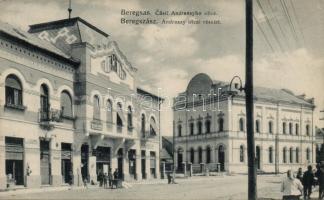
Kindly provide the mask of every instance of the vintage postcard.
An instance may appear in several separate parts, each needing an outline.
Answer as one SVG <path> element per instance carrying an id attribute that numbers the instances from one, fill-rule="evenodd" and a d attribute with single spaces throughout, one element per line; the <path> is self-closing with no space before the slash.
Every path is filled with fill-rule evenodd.
<path id="1" fill-rule="evenodd" d="M 324 0 L 101 0 L 0 0 L 0 199 L 189 199 L 324 199 Z"/>

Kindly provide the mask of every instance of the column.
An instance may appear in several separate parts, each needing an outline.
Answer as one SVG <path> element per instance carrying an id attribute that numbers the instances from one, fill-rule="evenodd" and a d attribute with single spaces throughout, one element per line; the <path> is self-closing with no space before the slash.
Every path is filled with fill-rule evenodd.
<path id="1" fill-rule="evenodd" d="M 146 158 L 145 162 L 146 160 L 146 165 L 145 172 L 146 170 L 147 179 L 150 179 L 155 177 L 151 177 L 151 175 L 150 168 L 151 168 L 150 161 L 150 151 L 146 150 L 145 152 Z"/>
<path id="2" fill-rule="evenodd" d="M 124 180 L 128 180 L 130 179 L 129 174 L 129 163 L 128 156 L 128 152 L 125 147 L 124 149 L 123 147 L 123 174 Z"/>

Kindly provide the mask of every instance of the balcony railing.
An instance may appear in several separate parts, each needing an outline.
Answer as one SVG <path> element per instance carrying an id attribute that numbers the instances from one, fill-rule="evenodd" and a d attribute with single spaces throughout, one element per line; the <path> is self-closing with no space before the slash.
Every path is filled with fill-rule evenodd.
<path id="1" fill-rule="evenodd" d="M 39 111 L 39 122 L 62 122 L 62 114 L 61 110 L 55 109 L 51 109 L 47 111 Z"/>
<path id="2" fill-rule="evenodd" d="M 123 126 L 119 125 L 116 126 L 117 133 L 122 133 Z"/>
<path id="3" fill-rule="evenodd" d="M 91 121 L 91 129 L 101 131 L 103 130 L 103 126 L 101 121 L 96 119 L 95 119 Z"/>

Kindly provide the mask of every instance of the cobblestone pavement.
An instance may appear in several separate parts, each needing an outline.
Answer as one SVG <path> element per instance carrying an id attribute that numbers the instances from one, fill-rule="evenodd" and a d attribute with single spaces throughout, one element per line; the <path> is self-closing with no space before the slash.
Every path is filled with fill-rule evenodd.
<path id="1" fill-rule="evenodd" d="M 168 185 L 166 180 L 152 182 L 152 185 L 147 182 L 132 184 L 132 187 L 127 189 L 105 189 L 94 187 L 88 189 L 74 188 L 71 190 L 44 191 L 22 192 L 10 193 L 2 192 L 0 194 L 0 199 L 142 199 L 149 199 L 147 200 L 155 199 L 159 200 L 166 199 L 228 199 L 234 200 L 239 199 L 247 199 L 247 175 L 237 175 L 233 176 L 203 177 L 196 177 L 185 179 L 176 179 L 177 184 Z M 258 195 L 259 199 L 281 199 L 280 185 L 283 175 L 263 175 L 258 177 Z M 313 192 L 314 200 L 318 194 L 317 192 Z"/>

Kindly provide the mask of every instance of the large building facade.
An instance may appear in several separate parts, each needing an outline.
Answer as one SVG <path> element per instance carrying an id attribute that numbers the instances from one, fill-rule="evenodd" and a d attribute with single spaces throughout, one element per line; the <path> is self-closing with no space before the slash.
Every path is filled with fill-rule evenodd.
<path id="1" fill-rule="evenodd" d="M 207 74 L 197 74 L 190 81 L 185 92 L 181 93 L 175 98 L 174 105 L 174 123 L 176 168 L 180 171 L 188 170 L 188 164 L 192 164 L 192 169 L 194 173 L 198 173 L 208 169 L 211 171 L 225 171 L 231 173 L 247 173 L 246 113 L 244 93 L 234 88 L 230 88 L 228 83 L 217 81 L 213 81 Z M 315 163 L 316 146 L 315 137 L 313 133 L 313 114 L 314 106 L 313 99 L 305 99 L 304 95 L 296 96 L 291 91 L 284 89 L 274 89 L 259 87 L 254 87 L 254 119 L 256 155 L 256 166 L 259 171 L 271 173 L 274 172 L 284 172 L 289 169 L 297 170 L 300 167 Z"/>
<path id="2" fill-rule="evenodd" d="M 4 23 L 0 23 L 0 148 L 0 188 L 5 188 L 14 185 L 20 185 L 28 187 L 37 187 L 41 185 L 60 185 L 65 184 L 72 180 L 74 184 L 81 184 L 83 180 L 96 182 L 100 172 L 118 169 L 120 179 L 128 180 L 159 178 L 159 144 L 160 140 L 159 117 L 159 109 L 162 99 L 138 87 L 136 83 L 137 71 L 127 60 L 115 41 L 111 41 L 109 35 L 80 18 L 72 18 L 63 20 L 39 24 L 31 25 L 28 33 Z"/>

